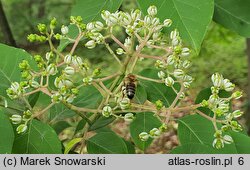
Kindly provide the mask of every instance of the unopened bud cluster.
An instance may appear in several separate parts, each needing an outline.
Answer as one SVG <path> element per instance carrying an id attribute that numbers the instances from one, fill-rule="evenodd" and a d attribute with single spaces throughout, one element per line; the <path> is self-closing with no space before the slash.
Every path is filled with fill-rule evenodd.
<path id="1" fill-rule="evenodd" d="M 24 112 L 23 113 L 22 117 L 21 115 L 17 115 L 17 114 L 11 116 L 10 119 L 14 125 L 15 124 L 18 125 L 16 129 L 17 133 L 20 134 L 26 132 L 26 131 L 28 128 L 28 126 L 27 125 L 30 120 L 32 116 L 32 114 L 30 110 L 28 110 Z"/>

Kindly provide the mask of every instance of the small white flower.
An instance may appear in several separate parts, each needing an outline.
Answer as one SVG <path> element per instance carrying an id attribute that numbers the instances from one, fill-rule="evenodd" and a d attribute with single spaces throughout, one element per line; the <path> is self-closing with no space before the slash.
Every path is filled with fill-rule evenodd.
<path id="1" fill-rule="evenodd" d="M 40 85 L 37 81 L 33 80 L 32 79 L 31 86 L 31 87 L 35 88 L 39 88 L 40 86 Z"/>
<path id="2" fill-rule="evenodd" d="M 82 80 L 85 86 L 86 85 L 91 85 L 91 84 L 93 80 L 93 78 L 89 77 L 84 77 L 86 78 L 82 78 L 84 79 Z"/>
<path id="3" fill-rule="evenodd" d="M 170 19 L 165 19 L 163 23 L 165 27 L 170 27 L 172 23 L 172 20 Z"/>
<path id="4" fill-rule="evenodd" d="M 109 117 L 112 113 L 112 108 L 109 106 L 105 106 L 102 111 L 102 115 L 105 117 Z"/>
<path id="5" fill-rule="evenodd" d="M 184 71 L 180 69 L 175 69 L 173 75 L 174 73 L 174 77 L 179 78 L 183 78 L 184 74 Z"/>
<path id="6" fill-rule="evenodd" d="M 69 103 L 72 103 L 76 97 L 75 95 L 71 95 L 67 97 L 66 98 L 65 100 Z"/>
<path id="7" fill-rule="evenodd" d="M 190 53 L 190 52 L 189 48 L 185 48 L 187 47 L 183 48 L 182 49 L 181 56 L 183 56 L 184 57 L 189 55 Z"/>
<path id="8" fill-rule="evenodd" d="M 46 70 L 49 75 L 55 75 L 57 72 L 57 68 L 55 64 L 50 64 L 47 68 Z"/>
<path id="9" fill-rule="evenodd" d="M 22 124 L 18 126 L 16 130 L 18 134 L 24 133 L 27 129 L 28 128 L 27 125 L 23 124 Z"/>
<path id="10" fill-rule="evenodd" d="M 93 22 L 91 22 L 87 24 L 86 28 L 88 31 L 92 31 L 95 27 L 95 26 Z"/>
<path id="11" fill-rule="evenodd" d="M 231 80 L 225 79 L 223 81 L 223 86 L 225 90 L 229 92 L 234 90 L 235 86 L 234 84 L 229 81 Z"/>
<path id="12" fill-rule="evenodd" d="M 125 52 L 122 48 L 118 48 L 116 51 L 117 54 L 120 55 L 124 54 Z"/>
<path id="13" fill-rule="evenodd" d="M 92 49 L 95 48 L 96 44 L 97 43 L 93 40 L 89 40 L 85 45 L 85 47 L 90 48 L 88 49 Z"/>
<path id="14" fill-rule="evenodd" d="M 219 149 L 224 148 L 224 141 L 220 138 L 215 138 L 212 145 L 213 145 L 214 148 Z"/>
<path id="15" fill-rule="evenodd" d="M 165 77 L 165 73 L 163 71 L 159 71 L 158 73 L 158 77 L 162 79 Z"/>
<path id="16" fill-rule="evenodd" d="M 67 64 L 70 64 L 72 61 L 72 56 L 68 54 L 68 56 L 67 54 L 64 58 L 64 62 Z"/>
<path id="17" fill-rule="evenodd" d="M 173 86 L 174 84 L 174 79 L 171 77 L 167 77 L 165 80 L 165 85 L 169 87 Z"/>
<path id="18" fill-rule="evenodd" d="M 170 65 L 174 64 L 174 57 L 175 56 L 172 55 L 168 56 L 167 60 L 167 64 Z"/>
<path id="19" fill-rule="evenodd" d="M 235 110 L 232 114 L 234 118 L 238 118 L 238 117 L 242 116 L 243 112 L 239 110 Z"/>
<path id="20" fill-rule="evenodd" d="M 10 117 L 10 121 L 11 120 L 13 124 L 20 124 L 22 120 L 22 116 L 18 115 L 13 115 Z"/>
<path id="21" fill-rule="evenodd" d="M 137 9 L 132 11 L 131 12 L 131 19 L 134 21 L 139 20 L 141 16 L 141 11 Z"/>
<path id="22" fill-rule="evenodd" d="M 159 32 L 157 32 L 153 34 L 152 37 L 154 41 L 160 39 L 161 35 L 161 33 Z"/>
<path id="23" fill-rule="evenodd" d="M 157 13 L 157 7 L 155 6 L 150 6 L 147 10 L 148 14 L 152 16 L 155 16 Z"/>
<path id="24" fill-rule="evenodd" d="M 96 21 L 94 25 L 97 31 L 99 31 L 103 30 L 104 26 L 102 22 L 98 21 Z"/>
<path id="25" fill-rule="evenodd" d="M 191 62 L 187 60 L 184 60 L 183 64 L 182 62 L 182 66 L 185 68 L 188 68 L 190 66 Z"/>
<path id="26" fill-rule="evenodd" d="M 48 62 L 53 54 L 51 52 L 47 52 L 46 55 L 46 60 L 47 58 Z"/>
<path id="27" fill-rule="evenodd" d="M 130 99 L 126 98 L 123 98 L 119 103 L 121 109 L 124 110 L 129 108 L 130 106 Z"/>
<path id="28" fill-rule="evenodd" d="M 109 11 L 103 10 L 101 14 L 101 17 L 104 19 L 102 20 L 106 20 L 105 21 L 109 19 L 110 13 Z"/>
<path id="29" fill-rule="evenodd" d="M 176 46 L 180 44 L 180 41 L 178 37 L 173 39 L 172 40 L 172 46 Z"/>
<path id="30" fill-rule="evenodd" d="M 128 37 L 125 39 L 124 46 L 129 49 L 132 45 L 132 42 L 130 37 Z"/>
<path id="31" fill-rule="evenodd" d="M 150 16 L 145 16 L 144 21 L 145 25 L 149 26 L 151 24 L 151 20 Z"/>
<path id="32" fill-rule="evenodd" d="M 151 129 L 149 133 L 150 137 L 155 138 L 159 137 L 161 135 L 161 131 L 157 128 L 153 128 L 152 131 Z"/>
<path id="33" fill-rule="evenodd" d="M 151 22 L 152 25 L 156 27 L 156 25 L 157 27 L 160 22 L 159 18 L 154 18 Z"/>
<path id="34" fill-rule="evenodd" d="M 76 66 L 80 67 L 83 63 L 82 59 L 81 58 L 81 57 L 76 56 L 72 59 L 72 63 L 75 67 Z"/>
<path id="35" fill-rule="evenodd" d="M 67 75 L 73 75 L 75 73 L 75 69 L 73 67 L 67 66 L 64 70 Z"/>
<path id="36" fill-rule="evenodd" d="M 229 144 L 233 143 L 233 140 L 231 136 L 227 135 L 226 134 L 223 138 L 224 143 Z"/>
<path id="37" fill-rule="evenodd" d="M 179 37 L 179 33 L 176 29 L 173 31 L 171 31 L 170 35 L 170 39 L 175 39 Z"/>
<path id="38" fill-rule="evenodd" d="M 242 92 L 241 91 L 237 91 L 232 94 L 232 98 L 238 99 L 242 97 Z"/>
<path id="39" fill-rule="evenodd" d="M 140 140 L 143 141 L 147 141 L 149 138 L 149 134 L 146 132 L 141 132 L 139 135 Z"/>
<path id="40" fill-rule="evenodd" d="M 61 29 L 61 33 L 64 35 L 68 34 L 69 30 L 70 29 L 66 26 L 62 25 Z"/>
<path id="41" fill-rule="evenodd" d="M 132 122 L 134 120 L 134 116 L 133 113 L 127 113 L 126 115 L 125 113 L 124 120 L 128 122 Z"/>
<path id="42" fill-rule="evenodd" d="M 213 83 L 214 86 L 217 87 L 221 87 L 222 86 L 224 82 L 223 81 L 223 76 L 221 74 L 217 73 L 216 73 L 212 75 L 211 79 Z"/>

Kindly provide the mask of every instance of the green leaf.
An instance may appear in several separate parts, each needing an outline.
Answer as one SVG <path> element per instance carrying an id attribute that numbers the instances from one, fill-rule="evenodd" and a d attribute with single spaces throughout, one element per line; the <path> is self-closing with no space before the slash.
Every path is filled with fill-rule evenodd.
<path id="1" fill-rule="evenodd" d="M 178 120 L 179 124 L 178 125 L 178 137 L 181 144 L 181 145 L 190 144 L 200 144 L 204 145 L 211 146 L 214 139 L 214 135 L 213 137 L 215 131 L 212 122 L 201 116 L 196 114 L 197 115 L 189 115 L 182 118 Z M 234 145 L 232 144 L 228 145 L 226 143 L 224 148 L 219 150 L 221 154 L 222 153 L 237 153 L 237 151 Z"/>
<path id="2" fill-rule="evenodd" d="M 167 18 L 172 19 L 173 23 L 171 27 L 173 29 L 177 28 L 179 31 L 182 38 L 191 44 L 194 49 L 198 52 L 200 49 L 201 44 L 207 31 L 209 25 L 212 19 L 214 8 L 214 0 L 206 0 L 202 1 L 198 0 L 153 0 L 155 1 L 149 0 L 137 0 L 138 4 L 145 14 L 146 14 L 147 9 L 150 5 L 154 5 L 158 7 L 158 16 L 162 21 Z"/>
<path id="3" fill-rule="evenodd" d="M 76 2 L 72 9 L 71 15 L 76 16 L 80 16 L 82 17 L 84 22 L 87 23 L 93 21 L 101 20 L 101 12 L 104 10 L 108 10 L 112 12 L 115 12 L 121 5 L 123 0 L 84 0 L 85 1 L 80 0 L 76 0 Z"/>
<path id="4" fill-rule="evenodd" d="M 249 13 L 250 9 L 250 1 L 244 0 L 215 0 L 214 20 L 218 23 L 229 29 L 230 29 L 236 32 L 240 35 L 247 37 L 250 37 L 250 17 Z"/>
<path id="5" fill-rule="evenodd" d="M 233 132 L 230 132 L 230 134 L 233 139 L 234 143 L 231 145 L 235 145 L 236 149 L 238 154 L 250 154 L 250 137 L 241 133 L 235 132 L 231 131 Z"/>
<path id="6" fill-rule="evenodd" d="M 174 100 L 176 96 L 176 94 L 173 90 L 172 88 L 168 87 L 163 83 L 162 84 L 150 81 L 140 80 L 139 79 L 139 84 L 144 87 L 147 93 L 147 99 L 153 103 L 157 101 L 157 100 L 161 100 L 164 104 L 167 107 L 171 105 L 171 104 Z M 157 75 L 158 71 L 153 69 L 146 69 L 142 71 L 139 74 L 145 77 L 156 79 L 159 79 Z"/>
<path id="7" fill-rule="evenodd" d="M 134 98 L 135 102 L 139 104 L 144 104 L 147 99 L 147 93 L 144 87 L 139 84 L 138 86 L 137 84 L 136 91 Z"/>
<path id="8" fill-rule="evenodd" d="M 10 154 L 11 153 L 14 140 L 14 134 L 12 126 L 8 117 L 0 110 L 0 132 L 1 136 L 0 141 L 0 154 L 4 154 L 6 153 Z"/>
<path id="9" fill-rule="evenodd" d="M 89 128 L 89 131 L 93 131 L 95 130 L 103 127 L 106 126 L 111 123 L 115 120 L 115 117 L 107 117 L 109 118 L 102 116 L 96 120 Z"/>
<path id="10" fill-rule="evenodd" d="M 75 138 L 71 140 L 70 140 L 65 147 L 65 149 L 64 154 L 68 154 L 73 147 L 78 143 L 81 142 L 82 138 Z"/>
<path id="11" fill-rule="evenodd" d="M 28 101 L 31 107 L 33 108 L 36 104 L 39 98 L 40 94 L 40 92 L 33 94 L 29 96 Z"/>
<path id="12" fill-rule="evenodd" d="M 15 141 L 14 142 L 13 153 L 18 154 L 57 154 L 62 153 L 62 148 L 61 143 L 57 136 L 56 132 L 48 125 L 41 122 L 37 120 L 32 120 L 29 125 L 27 132 L 23 134 L 16 135 Z"/>
<path id="13" fill-rule="evenodd" d="M 135 154 L 135 147 L 131 142 L 127 141 L 126 140 L 122 138 L 126 145 L 128 150 L 128 154 Z"/>
<path id="14" fill-rule="evenodd" d="M 144 113 L 140 113 L 136 114 L 135 120 L 130 124 L 130 130 L 131 136 L 136 146 L 142 150 L 144 150 L 151 144 L 152 140 L 151 138 L 149 139 L 147 140 L 149 141 L 144 142 L 139 139 L 139 134 L 142 132 L 146 132 L 148 133 L 151 129 L 160 127 L 161 125 L 161 124 L 160 120 L 156 117 L 155 117 L 153 113 L 149 112 L 142 112 Z"/>
<path id="15" fill-rule="evenodd" d="M 27 60 L 30 64 L 31 66 L 35 66 L 35 64 L 33 60 L 32 61 L 32 56 L 22 49 L 19 49 L 2 44 L 0 44 L 0 52 L 1 50 L 0 56 L 1 60 L 0 65 L 0 78 L 1 82 L 0 87 L 0 95 L 1 95 L 8 98 L 7 94 L 6 93 L 6 89 L 10 87 L 11 83 L 11 82 L 20 81 L 20 75 L 19 63 L 23 60 Z"/>
<path id="16" fill-rule="evenodd" d="M 55 130 L 57 134 L 61 133 L 63 130 L 69 127 L 71 127 L 71 126 L 68 122 L 64 121 L 60 121 L 52 125 L 53 129 Z"/>
<path id="17" fill-rule="evenodd" d="M 127 147 L 124 141 L 118 136 L 113 132 L 101 132 L 99 133 L 87 140 L 87 150 L 89 154 L 124 154 L 128 153 Z"/>
<path id="18" fill-rule="evenodd" d="M 87 123 L 85 119 L 81 119 L 78 123 L 75 130 L 75 134 L 81 130 L 83 129 L 86 124 Z"/>
<path id="19" fill-rule="evenodd" d="M 215 149 L 206 145 L 199 144 L 195 143 L 196 144 L 187 144 L 180 146 L 177 147 L 173 149 L 170 153 L 173 154 L 212 154 L 219 153 L 219 150 L 215 150 Z"/>

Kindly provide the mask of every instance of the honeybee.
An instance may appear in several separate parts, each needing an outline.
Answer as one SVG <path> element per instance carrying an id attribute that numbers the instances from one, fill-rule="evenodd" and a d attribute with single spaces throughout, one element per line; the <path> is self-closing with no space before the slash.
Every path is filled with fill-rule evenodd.
<path id="1" fill-rule="evenodd" d="M 128 74 L 125 79 L 125 84 L 124 88 L 126 96 L 130 99 L 133 99 L 134 96 L 136 91 L 136 87 L 137 81 L 136 76 L 132 74 Z"/>

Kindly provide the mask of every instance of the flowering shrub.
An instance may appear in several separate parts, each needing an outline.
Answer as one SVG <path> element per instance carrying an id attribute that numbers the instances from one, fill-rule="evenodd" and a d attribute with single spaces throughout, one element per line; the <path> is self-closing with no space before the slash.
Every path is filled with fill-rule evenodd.
<path id="1" fill-rule="evenodd" d="M 136 147 L 141 150 L 145 150 L 151 143 L 155 139 L 172 128 L 170 122 L 181 112 L 192 114 L 179 119 L 178 136 L 182 145 L 173 150 L 173 153 L 182 153 L 186 146 L 205 149 L 209 153 L 224 153 L 225 144 L 230 144 L 242 134 L 243 127 L 236 121 L 243 113 L 239 110 L 231 110 L 230 101 L 239 99 L 243 93 L 239 91 L 234 91 L 235 85 L 218 73 L 211 75 L 212 86 L 199 94 L 194 104 L 186 105 L 182 102 L 194 80 L 187 72 L 192 63 L 188 59 L 191 50 L 184 45 L 177 29 L 171 28 L 172 20 L 167 18 L 161 22 L 157 15 L 157 6 L 151 6 L 147 9 L 147 13 L 144 17 L 141 11 L 137 9 L 128 13 L 120 11 L 112 12 L 102 11 L 101 16 L 104 21 L 96 21 L 85 24 L 80 16 L 70 18 L 70 26 L 62 25 L 60 34 L 54 31 L 57 25 L 56 18 L 52 19 L 49 26 L 42 24 L 37 25 L 40 34 L 30 34 L 27 39 L 31 42 L 48 42 L 50 49 L 45 55 L 34 55 L 32 59 L 24 59 L 19 64 L 22 80 L 12 82 L 10 87 L 6 91 L 10 99 L 24 102 L 26 106 L 24 111 L 13 114 L 10 118 L 16 130 L 18 139 L 14 144 L 14 153 L 60 153 L 61 147 L 56 134 L 46 121 L 45 116 L 49 112 L 55 114 L 63 120 L 65 116 L 61 113 L 71 111 L 82 118 L 82 126 L 81 137 L 75 135 L 65 147 L 64 153 L 68 153 L 71 149 L 83 154 L 86 145 L 88 153 L 132 153 L 129 148 Z M 97 45 L 104 45 L 119 66 L 119 70 L 115 70 L 112 75 L 102 75 L 102 68 L 96 68 L 75 52 L 77 48 L 83 47 L 94 50 Z M 116 119 L 123 119 L 129 123 L 132 143 L 121 138 L 109 129 L 105 131 L 103 127 L 113 122 Z M 41 93 L 49 97 L 49 104 L 44 108 L 39 110 L 28 100 L 37 93 Z M 28 138 L 35 140 L 36 132 L 42 135 L 42 147 L 30 142 L 25 149 L 18 149 L 18 145 Z M 54 44 L 54 40 L 66 40 L 74 44 L 69 52 L 59 50 Z M 144 69 L 139 72 L 134 72 L 139 62 L 144 62 L 144 60 L 151 60 L 155 62 L 154 67 Z M 114 27 L 124 28 L 127 36 L 124 42 L 113 34 Z M 76 37 L 70 36 L 70 30 L 73 26 L 79 31 Z M 109 45 L 110 39 L 119 47 L 114 49 Z M 53 143 L 58 150 L 45 150 Z M 81 143 L 79 151 L 74 147 L 77 143 Z M 159 55 L 152 55 L 149 50 L 156 51 Z M 94 136 L 87 135 L 91 131 L 95 131 Z M 227 147 L 232 149 L 233 145 Z M 47 144 L 43 142 L 48 140 Z M 166 31 L 170 32 L 169 36 Z M 39 119 L 45 123 L 38 121 Z"/>

